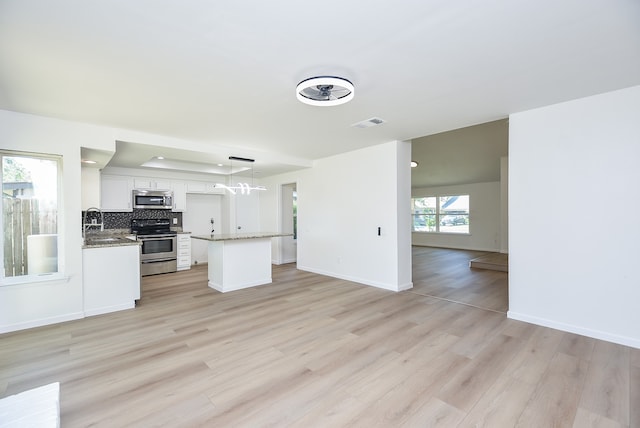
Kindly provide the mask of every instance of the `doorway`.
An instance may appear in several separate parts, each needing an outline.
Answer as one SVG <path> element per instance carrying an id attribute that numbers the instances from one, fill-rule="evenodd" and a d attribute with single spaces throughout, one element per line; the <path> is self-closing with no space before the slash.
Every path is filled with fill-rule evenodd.
<path id="1" fill-rule="evenodd" d="M 221 214 L 221 204 L 222 196 L 211 194 L 192 194 L 187 194 L 186 210 L 183 214 L 183 230 L 192 233 L 192 235 L 210 235 L 214 229 L 216 233 L 223 233 L 223 228 Z M 191 259 L 193 264 L 207 263 L 208 259 L 208 241 L 193 239 L 191 241 Z"/>
<path id="2" fill-rule="evenodd" d="M 293 236 L 282 237 L 280 243 L 279 260 L 279 264 L 293 263 L 297 261 L 297 183 L 289 183 L 281 185 L 281 231 L 284 233 L 292 233 Z"/>

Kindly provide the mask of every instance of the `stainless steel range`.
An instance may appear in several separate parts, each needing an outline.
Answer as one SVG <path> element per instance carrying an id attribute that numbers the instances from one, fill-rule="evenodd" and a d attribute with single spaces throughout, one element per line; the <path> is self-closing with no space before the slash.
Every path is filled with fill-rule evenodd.
<path id="1" fill-rule="evenodd" d="M 177 269 L 177 234 L 170 229 L 170 219 L 131 219 L 131 231 L 136 234 L 137 240 L 142 242 L 141 253 L 141 275 L 145 276 L 163 273 L 175 272 Z"/>

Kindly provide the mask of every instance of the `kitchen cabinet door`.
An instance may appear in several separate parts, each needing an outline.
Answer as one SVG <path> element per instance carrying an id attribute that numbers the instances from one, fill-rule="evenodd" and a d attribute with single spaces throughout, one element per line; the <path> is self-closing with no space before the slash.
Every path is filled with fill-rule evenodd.
<path id="1" fill-rule="evenodd" d="M 151 190 L 172 190 L 172 182 L 168 180 L 164 180 L 152 178 L 140 177 L 134 177 L 134 189 Z"/>
<path id="2" fill-rule="evenodd" d="M 147 178 L 134 177 L 133 182 L 134 189 L 148 190 L 152 190 L 156 187 L 154 187 L 154 183 L 151 179 Z"/>
<path id="3" fill-rule="evenodd" d="M 186 183 L 179 181 L 173 181 L 172 185 L 174 204 L 172 211 L 175 212 L 182 212 L 186 211 L 187 200 L 186 197 Z"/>
<path id="4" fill-rule="evenodd" d="M 171 190 L 173 189 L 173 185 L 172 181 L 166 180 L 154 180 L 153 183 L 153 189 L 156 190 Z"/>
<path id="5" fill-rule="evenodd" d="M 101 210 L 108 212 L 128 212 L 132 211 L 132 197 L 133 181 L 130 177 L 120 176 L 113 176 L 103 175 L 101 178 Z"/>
<path id="6" fill-rule="evenodd" d="M 83 287 L 84 311 L 86 316 L 97 315 L 110 312 L 133 308 L 135 307 L 135 300 L 140 299 L 140 247 L 136 245 L 119 246 L 83 249 Z"/>

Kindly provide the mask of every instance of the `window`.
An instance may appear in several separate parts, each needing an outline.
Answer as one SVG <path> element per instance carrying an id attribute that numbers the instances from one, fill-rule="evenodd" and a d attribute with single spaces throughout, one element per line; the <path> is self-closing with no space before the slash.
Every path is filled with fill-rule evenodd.
<path id="1" fill-rule="evenodd" d="M 58 247 L 59 197 L 60 157 L 14 152 L 0 151 L 2 186 L 2 222 L 0 226 L 3 243 L 1 250 L 3 262 L 3 283 L 22 282 L 36 276 L 52 274 L 59 271 Z"/>
<path id="2" fill-rule="evenodd" d="M 419 198 L 412 198 L 412 230 L 416 232 L 464 233 L 469 233 L 469 195 L 454 195 L 452 196 L 435 196 Z"/>

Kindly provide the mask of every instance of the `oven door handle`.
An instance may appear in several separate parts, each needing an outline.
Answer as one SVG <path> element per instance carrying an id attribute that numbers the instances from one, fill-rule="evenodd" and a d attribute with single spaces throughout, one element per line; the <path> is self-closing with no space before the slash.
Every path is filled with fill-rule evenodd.
<path id="1" fill-rule="evenodd" d="M 140 241 L 153 241 L 160 240 L 175 239 L 176 237 L 177 236 L 173 236 L 169 235 L 170 236 L 158 237 L 140 237 L 139 235 L 137 239 Z"/>
<path id="2" fill-rule="evenodd" d="M 141 260 L 141 263 L 144 264 L 151 263 L 155 263 L 171 261 L 175 261 L 177 259 L 174 257 L 170 258 L 155 259 L 149 260 Z"/>

